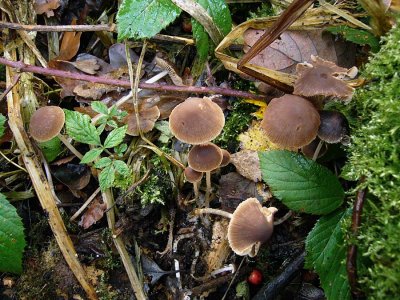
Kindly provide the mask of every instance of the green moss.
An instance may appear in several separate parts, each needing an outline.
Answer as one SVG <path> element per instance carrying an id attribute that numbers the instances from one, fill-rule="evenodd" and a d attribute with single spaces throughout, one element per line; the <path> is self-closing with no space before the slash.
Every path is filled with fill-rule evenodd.
<path id="1" fill-rule="evenodd" d="M 379 299 L 396 298 L 400 293 L 400 286 L 398 282 L 400 278 L 400 244 L 397 239 L 400 231 L 400 128 L 400 80 L 399 76 L 400 64 L 400 28 L 393 29 L 389 35 L 383 39 L 384 43 L 379 53 L 372 57 L 362 74 L 370 82 L 358 91 L 347 109 L 353 132 L 352 143 L 349 148 L 349 161 L 345 169 L 345 177 L 355 179 L 365 175 L 366 179 L 364 185 L 368 187 L 368 195 L 362 217 L 362 224 L 358 240 L 360 252 L 368 261 L 364 261 L 364 266 L 359 267 L 359 274 L 363 289 L 371 299 Z"/>

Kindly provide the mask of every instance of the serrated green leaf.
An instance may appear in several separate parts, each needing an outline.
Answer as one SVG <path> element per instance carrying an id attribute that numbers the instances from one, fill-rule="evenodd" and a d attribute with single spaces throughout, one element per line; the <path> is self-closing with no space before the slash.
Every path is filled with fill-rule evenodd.
<path id="1" fill-rule="evenodd" d="M 95 163 L 94 167 L 100 169 L 106 167 L 112 164 L 112 160 L 108 157 L 104 157 L 100 159 Z"/>
<path id="2" fill-rule="evenodd" d="M 118 154 L 120 156 L 122 156 L 125 151 L 126 151 L 128 147 L 126 143 L 122 143 L 124 144 L 121 144 L 117 146 L 114 148 L 114 152 Z"/>
<path id="3" fill-rule="evenodd" d="M 100 136 L 104 130 L 106 126 L 106 123 L 104 123 L 102 124 L 96 128 L 97 131 Z"/>
<path id="4" fill-rule="evenodd" d="M 129 168 L 126 163 L 120 160 L 115 160 L 113 163 L 115 170 L 120 174 L 124 176 L 126 176 L 130 175 L 130 171 Z"/>
<path id="5" fill-rule="evenodd" d="M 16 209 L 7 200 L 4 195 L 0 194 L 0 271 L 3 272 L 22 273 L 22 256 L 26 244 L 25 240 L 23 224 L 21 219 L 18 215 Z"/>
<path id="6" fill-rule="evenodd" d="M 54 137 L 54 138 L 48 141 L 40 143 L 38 143 L 39 147 L 41 150 L 45 158 L 48 162 L 52 162 L 63 150 L 63 148 L 61 142 L 58 137 Z"/>
<path id="7" fill-rule="evenodd" d="M 105 190 L 108 188 L 112 187 L 113 184 L 115 179 L 115 170 L 112 164 L 111 164 L 107 166 L 100 172 L 99 177 L 99 183 L 101 190 Z"/>
<path id="8" fill-rule="evenodd" d="M 344 191 L 337 178 L 326 168 L 311 160 L 306 158 L 302 155 L 288 151 L 278 150 L 259 153 L 260 163 L 263 179 L 270 187 L 274 195 L 292 210 L 314 214 L 328 214 L 337 208 L 342 204 L 344 197 Z"/>
<path id="9" fill-rule="evenodd" d="M 319 275 L 322 287 L 328 300 L 341 300 L 350 299 L 350 291 L 345 263 L 346 257 L 346 247 L 342 230 L 342 221 L 350 215 L 352 209 L 345 211 L 338 211 L 322 217 L 317 223 L 306 239 L 306 266 L 309 268 L 313 267 Z"/>
<path id="10" fill-rule="evenodd" d="M 177 18 L 176 17 L 180 14 L 181 10 L 169 0 L 123 0 L 117 14 L 118 32 L 118 40 L 120 41 L 128 38 L 139 39 L 152 37 L 158 33 Z"/>
<path id="11" fill-rule="evenodd" d="M 94 101 L 91 103 L 91 107 L 95 112 L 106 115 L 108 114 L 108 108 L 103 102 L 99 101 Z"/>
<path id="12" fill-rule="evenodd" d="M 334 34 L 340 34 L 348 41 L 361 45 L 366 45 L 366 44 L 370 46 L 373 52 L 377 52 L 378 51 L 380 47 L 379 43 L 379 39 L 376 37 L 370 32 L 364 30 L 358 29 L 353 28 L 348 26 L 343 25 L 341 26 L 330 27 L 326 29 L 326 30 Z"/>
<path id="13" fill-rule="evenodd" d="M 4 115 L 0 113 L 0 138 L 4 135 L 5 127 L 6 117 Z"/>
<path id="14" fill-rule="evenodd" d="M 108 120 L 107 123 L 108 126 L 115 128 L 119 127 L 118 126 L 117 122 L 114 120 Z"/>
<path id="15" fill-rule="evenodd" d="M 93 161 L 102 153 L 103 149 L 99 148 L 95 148 L 85 153 L 85 154 L 81 160 L 80 164 L 81 163 L 89 163 Z"/>
<path id="16" fill-rule="evenodd" d="M 111 148 L 116 146 L 120 144 L 123 140 L 125 136 L 127 128 L 127 124 L 123 126 L 115 129 L 110 132 L 107 137 L 104 143 L 104 147 L 107 148 Z"/>
<path id="17" fill-rule="evenodd" d="M 66 120 L 66 130 L 68 135 L 75 140 L 79 142 L 94 145 L 101 146 L 100 137 L 95 126 L 91 122 L 90 116 L 77 112 L 64 109 Z"/>

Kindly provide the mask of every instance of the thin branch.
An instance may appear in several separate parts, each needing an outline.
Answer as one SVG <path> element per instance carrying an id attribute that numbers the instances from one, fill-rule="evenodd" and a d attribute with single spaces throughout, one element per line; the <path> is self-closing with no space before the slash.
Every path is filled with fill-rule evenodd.
<path id="1" fill-rule="evenodd" d="M 101 76 L 100 77 L 83 74 L 79 74 L 55 69 L 49 68 L 45 68 L 26 64 L 20 61 L 12 61 L 4 58 L 0 58 L 0 64 L 6 65 L 15 68 L 20 71 L 25 72 L 30 72 L 45 75 L 72 79 L 91 82 L 94 83 L 99 83 L 130 88 L 131 86 L 130 82 L 126 80 L 113 79 Z M 265 96 L 254 94 L 247 92 L 226 88 L 212 87 L 179 86 L 163 85 L 161 84 L 139 83 L 139 88 L 150 90 L 176 92 L 183 93 L 206 94 L 218 94 L 242 98 L 261 100 L 265 99 Z"/>
<path id="2" fill-rule="evenodd" d="M 12 82 L 0 96 L 0 102 L 4 99 L 14 86 L 16 85 L 20 78 L 21 74 L 16 74 L 18 75 L 14 75 L 13 80 Z"/>
<path id="3" fill-rule="evenodd" d="M 353 243 L 348 248 L 346 265 L 347 271 L 351 292 L 354 298 L 357 299 L 363 296 L 363 294 L 360 289 L 358 284 L 357 267 L 357 246 Z M 366 194 L 366 188 L 360 189 L 357 193 L 356 201 L 354 202 L 352 220 L 351 229 L 352 237 L 355 239 L 358 233 L 358 229 L 361 223 L 361 215 L 363 207 Z M 360 178 L 360 183 L 363 183 L 365 181 L 365 177 Z"/>

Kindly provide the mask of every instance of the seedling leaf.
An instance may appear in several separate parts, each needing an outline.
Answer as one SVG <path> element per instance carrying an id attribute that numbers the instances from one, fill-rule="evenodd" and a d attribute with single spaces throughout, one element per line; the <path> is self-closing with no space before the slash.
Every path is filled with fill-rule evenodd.
<path id="1" fill-rule="evenodd" d="M 346 255 L 346 247 L 344 242 L 344 238 L 342 230 L 342 221 L 348 217 L 351 212 L 351 209 L 347 211 L 338 211 L 322 217 L 317 223 L 306 239 L 306 267 L 315 269 L 320 277 L 321 285 L 323 288 L 327 299 L 350 299 L 350 292 L 345 263 Z"/>
<path id="2" fill-rule="evenodd" d="M 109 133 L 104 143 L 104 147 L 107 148 L 111 148 L 116 146 L 120 144 L 123 140 L 125 136 L 127 128 L 127 125 L 121 127 L 113 130 Z"/>
<path id="3" fill-rule="evenodd" d="M 314 214 L 328 214 L 337 208 L 342 204 L 344 197 L 344 192 L 338 180 L 329 170 L 313 161 L 306 158 L 299 154 L 288 151 L 278 150 L 259 152 L 260 164 L 263 179 L 270 187 L 274 195 L 292 210 Z"/>
<path id="4" fill-rule="evenodd" d="M 112 164 L 112 160 L 111 159 L 107 157 L 104 157 L 100 159 L 95 163 L 95 168 L 96 168 L 100 169 L 108 166 Z"/>
<path id="5" fill-rule="evenodd" d="M 99 184 L 102 191 L 106 190 L 108 188 L 112 187 L 113 184 L 115 179 L 115 170 L 112 164 L 110 164 L 103 169 L 99 175 Z"/>
<path id="6" fill-rule="evenodd" d="M 7 200 L 3 194 L 0 194 L 0 271 L 3 272 L 22 273 L 22 255 L 26 244 L 23 229 L 24 231 L 22 220 L 18 215 L 16 209 Z"/>
<path id="7" fill-rule="evenodd" d="M 120 174 L 124 176 L 128 176 L 130 173 L 129 168 L 126 163 L 120 160 L 115 160 L 113 164 L 114 164 L 115 170 Z"/>
<path id="8" fill-rule="evenodd" d="M 117 14 L 118 32 L 118 40 L 121 40 L 129 38 L 137 39 L 148 38 L 152 37 L 158 33 L 177 18 L 176 17 L 180 14 L 181 10 L 169 0 L 123 0 Z"/>
<path id="9" fill-rule="evenodd" d="M 3 135 L 5 130 L 5 126 L 6 118 L 4 115 L 0 113 L 0 139 Z"/>
<path id="10" fill-rule="evenodd" d="M 81 163 L 89 163 L 93 161 L 102 153 L 103 149 L 99 148 L 94 148 L 87 152 L 86 152 L 81 161 Z"/>
<path id="11" fill-rule="evenodd" d="M 66 130 L 68 135 L 75 140 L 79 142 L 88 144 L 92 145 L 96 145 L 101 146 L 100 137 L 95 126 L 91 124 L 91 120 L 89 116 L 75 111 L 65 110 L 66 124 Z"/>
<path id="12" fill-rule="evenodd" d="M 99 101 L 95 101 L 91 103 L 91 107 L 95 112 L 106 115 L 108 114 L 108 109 L 106 105 L 102 102 Z"/>

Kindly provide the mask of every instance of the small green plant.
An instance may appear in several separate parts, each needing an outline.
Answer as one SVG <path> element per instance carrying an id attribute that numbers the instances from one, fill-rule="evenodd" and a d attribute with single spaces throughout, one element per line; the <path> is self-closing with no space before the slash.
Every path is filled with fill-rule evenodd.
<path id="1" fill-rule="evenodd" d="M 16 210 L 14 206 L 9 203 L 4 195 L 0 193 L 0 272 L 22 273 L 22 256 L 26 244 L 25 240 L 23 223 Z"/>
<path id="2" fill-rule="evenodd" d="M 0 112 L 0 137 L 2 137 L 3 136 L 5 131 L 5 127 L 6 117 L 2 114 Z"/>
<path id="3" fill-rule="evenodd" d="M 101 170 L 99 177 L 99 183 L 102 190 L 115 186 L 126 186 L 130 184 L 126 182 L 130 180 L 131 171 L 124 161 L 115 158 L 123 155 L 127 148 L 126 144 L 122 143 L 126 133 L 127 125 L 119 127 L 114 118 L 120 119 L 125 116 L 125 112 L 119 112 L 114 106 L 109 110 L 102 102 L 92 102 L 92 109 L 102 114 L 99 120 L 100 125 L 96 128 L 95 124 L 92 124 L 89 116 L 75 111 L 64 110 L 66 118 L 66 131 L 69 136 L 75 140 L 84 143 L 95 146 L 83 156 L 81 163 L 88 164 L 94 162 L 94 167 Z M 104 130 L 107 125 L 115 128 L 109 132 L 104 142 L 101 142 L 100 135 Z M 113 149 L 116 155 L 110 155 L 110 157 L 100 157 L 103 152 L 109 152 L 110 149 Z M 118 175 L 118 181 L 116 179 Z"/>
<path id="4" fill-rule="evenodd" d="M 320 277 L 321 285 L 325 292 L 327 299 L 350 299 L 350 290 L 344 261 L 346 256 L 346 246 L 344 240 L 344 233 L 342 229 L 342 223 L 350 213 L 341 209 L 344 199 L 344 192 L 337 178 L 329 170 L 315 162 L 299 154 L 281 150 L 259 152 L 260 164 L 263 178 L 267 183 L 275 196 L 291 209 L 298 212 L 314 214 L 322 216 L 306 239 L 306 266 L 311 269 L 315 269 Z"/>

